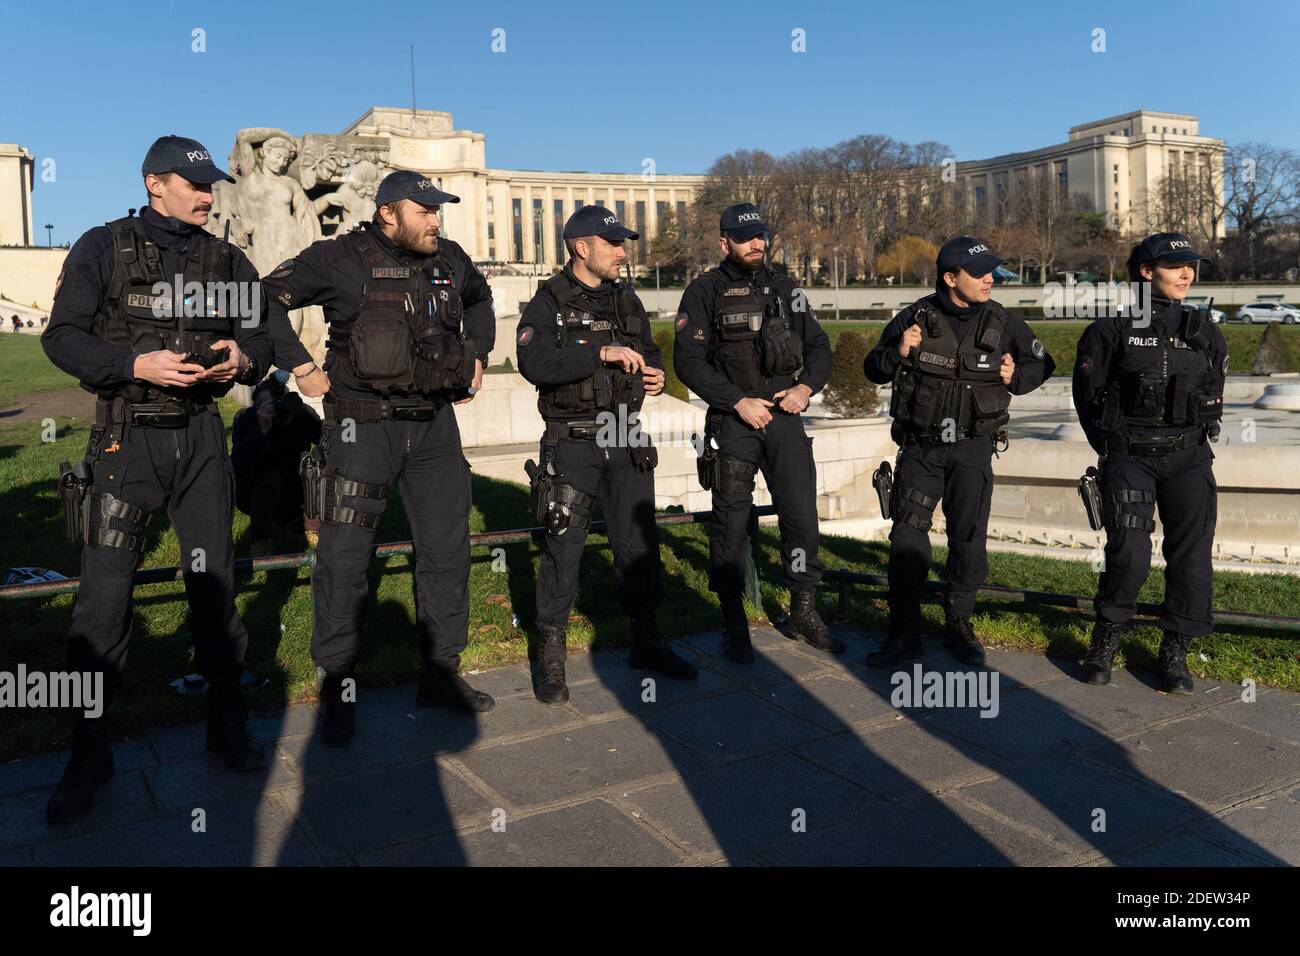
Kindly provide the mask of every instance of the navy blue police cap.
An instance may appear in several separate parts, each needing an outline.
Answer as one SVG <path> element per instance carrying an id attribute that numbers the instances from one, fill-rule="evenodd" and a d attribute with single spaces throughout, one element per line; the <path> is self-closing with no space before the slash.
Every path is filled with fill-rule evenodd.
<path id="1" fill-rule="evenodd" d="M 1147 263 L 1156 261 L 1179 262 L 1207 262 L 1212 261 L 1196 251 L 1192 242 L 1186 235 L 1174 232 L 1152 234 L 1139 243 L 1138 262 Z"/>
<path id="2" fill-rule="evenodd" d="M 235 182 L 234 178 L 215 165 L 208 150 L 196 140 L 174 135 L 159 137 L 149 148 L 141 168 L 142 176 L 152 174 L 177 173 L 189 182 L 201 185 L 209 185 L 218 181 Z"/>
<path id="3" fill-rule="evenodd" d="M 731 205 L 722 212 L 720 219 L 720 232 L 729 236 L 735 241 L 742 242 L 761 234 L 771 234 L 763 221 L 761 212 L 755 204 L 746 202 Z"/>
<path id="4" fill-rule="evenodd" d="M 986 243 L 974 236 L 962 235 L 950 239 L 940 248 L 936 261 L 936 266 L 939 273 L 964 269 L 971 277 L 979 278 L 991 272 L 1005 261 L 992 253 Z"/>
<path id="5" fill-rule="evenodd" d="M 375 199 L 376 206 L 388 205 L 404 199 L 409 199 L 427 207 L 436 207 L 448 203 L 460 203 L 459 197 L 441 190 L 425 175 L 411 170 L 400 170 L 389 174 L 379 185 Z"/>
<path id="6" fill-rule="evenodd" d="M 567 221 L 562 232 L 562 239 L 573 239 L 597 236 L 612 242 L 626 239 L 639 240 L 639 234 L 625 227 L 614 213 L 604 207 L 596 205 L 586 205 L 577 210 Z"/>

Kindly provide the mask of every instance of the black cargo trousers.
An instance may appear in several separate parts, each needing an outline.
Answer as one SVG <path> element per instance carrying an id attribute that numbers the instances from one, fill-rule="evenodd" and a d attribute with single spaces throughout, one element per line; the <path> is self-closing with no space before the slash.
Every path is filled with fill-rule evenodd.
<path id="1" fill-rule="evenodd" d="M 189 604 L 197 670 L 210 681 L 237 678 L 242 674 L 248 635 L 234 607 L 233 540 L 234 479 L 221 416 L 213 409 L 192 414 L 182 427 L 139 426 L 120 422 L 93 425 L 86 455 L 94 473 L 84 508 L 108 507 L 114 512 L 103 520 L 109 533 L 106 544 L 89 540 L 83 545 L 80 580 L 69 639 L 69 668 L 75 671 L 103 671 L 107 694 L 120 685 L 133 628 L 133 576 L 141 561 L 150 516 L 164 506 L 179 541 L 179 561 Z"/>
<path id="2" fill-rule="evenodd" d="M 655 510 L 654 472 L 652 468 L 639 469 L 628 447 L 602 447 L 593 439 L 560 438 L 549 451 L 557 475 L 598 502 L 607 527 L 607 535 L 613 555 L 619 601 L 630 618 L 636 620 L 653 614 L 662 598 L 661 568 Z M 572 524 L 561 535 L 546 534 L 540 559 L 536 593 L 538 626 L 565 629 L 578 592 L 580 568 L 588 531 Z M 542 463 L 546 462 L 548 450 L 545 438 L 541 445 Z"/>
<path id="3" fill-rule="evenodd" d="M 357 662 L 369 593 L 368 573 L 378 518 L 385 509 L 388 487 L 397 484 L 414 541 L 415 598 L 420 654 L 425 666 L 456 671 L 467 640 L 469 608 L 468 587 L 470 560 L 469 525 L 471 482 L 453 406 L 445 403 L 428 421 L 324 422 L 319 446 L 325 458 L 325 474 L 356 483 L 355 494 L 340 494 L 338 506 L 368 515 L 362 523 L 332 519 L 323 506 L 313 581 L 313 616 L 312 653 L 315 663 L 329 673 L 351 674 Z"/>
<path id="4" fill-rule="evenodd" d="M 1213 451 L 1204 443 L 1156 456 L 1111 453 L 1105 458 L 1100 486 L 1106 539 L 1103 568 L 1094 605 L 1099 620 L 1124 624 L 1134 615 L 1138 594 L 1148 577 L 1152 555 L 1151 537 L 1157 506 L 1164 531 L 1165 589 L 1160 625 L 1164 629 L 1196 638 L 1212 633 L 1212 550 L 1217 518 L 1217 486 L 1212 471 Z"/>
<path id="5" fill-rule="evenodd" d="M 942 499 L 948 543 L 946 575 L 950 586 L 945 598 L 945 612 L 952 617 L 968 617 L 973 613 L 978 588 L 985 582 L 988 570 L 986 540 L 993 486 L 992 460 L 994 436 L 981 436 L 931 444 L 906 443 L 899 451 L 894 478 L 893 512 L 888 569 L 890 629 L 902 634 L 919 632 L 921 625 L 921 603 L 932 557 L 929 535 L 935 508 Z"/>
<path id="6" fill-rule="evenodd" d="M 785 413 L 774 406 L 771 421 L 762 431 L 751 427 L 733 413 L 710 412 L 709 431 L 716 439 L 720 454 L 753 466 L 763 474 L 778 516 L 782 563 L 790 590 L 814 590 L 824 571 L 819 555 L 819 527 L 816 506 L 816 472 L 811 439 L 805 432 L 801 415 Z M 743 588 L 746 562 L 749 551 L 748 526 L 753 499 L 752 477 L 745 487 L 714 488 L 712 492 L 713 518 L 710 529 L 710 589 L 720 594 L 739 594 Z"/>

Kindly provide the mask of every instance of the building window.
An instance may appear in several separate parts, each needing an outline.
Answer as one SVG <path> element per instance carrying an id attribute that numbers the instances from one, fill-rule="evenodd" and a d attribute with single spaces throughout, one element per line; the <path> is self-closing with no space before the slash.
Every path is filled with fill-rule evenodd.
<path id="1" fill-rule="evenodd" d="M 489 241 L 494 240 L 495 236 L 494 223 L 490 222 L 487 225 L 487 237 Z"/>
<path id="2" fill-rule="evenodd" d="M 615 211 L 616 215 L 620 222 L 626 222 L 626 202 L 623 200 L 618 200 L 615 204 L 616 208 Z"/>
<path id="3" fill-rule="evenodd" d="M 563 237 L 564 215 L 563 211 L 564 203 L 562 199 L 554 199 L 553 203 L 555 262 L 562 263 L 565 257 Z"/>
<path id="4" fill-rule="evenodd" d="M 657 223 L 661 221 L 665 216 L 666 211 L 668 207 L 668 203 L 665 201 L 656 201 L 656 211 Z"/>
<path id="5" fill-rule="evenodd" d="M 544 248 L 543 213 L 543 200 L 536 197 L 533 201 L 533 221 L 534 255 L 533 261 L 539 263 L 545 261 Z"/>
<path id="6" fill-rule="evenodd" d="M 494 205 L 493 198 L 489 196 L 486 201 L 486 208 L 487 214 L 490 218 L 494 213 Z"/>
<path id="7" fill-rule="evenodd" d="M 684 237 L 686 232 L 686 201 L 679 200 L 676 204 L 676 213 L 678 233 L 679 237 Z"/>
<path id="8" fill-rule="evenodd" d="M 512 198 L 512 218 L 513 232 L 512 261 L 523 262 L 522 228 L 522 198 Z"/>

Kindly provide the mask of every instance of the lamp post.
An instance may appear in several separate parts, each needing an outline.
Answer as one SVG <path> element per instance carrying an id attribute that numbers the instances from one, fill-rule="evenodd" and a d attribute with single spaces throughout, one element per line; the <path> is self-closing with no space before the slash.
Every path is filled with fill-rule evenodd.
<path id="1" fill-rule="evenodd" d="M 52 247 L 52 224 L 45 224 L 44 228 L 47 230 L 47 246 Z"/>

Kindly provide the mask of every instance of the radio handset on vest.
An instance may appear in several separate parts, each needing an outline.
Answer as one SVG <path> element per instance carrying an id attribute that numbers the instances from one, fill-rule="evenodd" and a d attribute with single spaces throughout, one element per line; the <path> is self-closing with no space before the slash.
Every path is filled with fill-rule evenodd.
<path id="1" fill-rule="evenodd" d="M 1208 304 L 1198 307 L 1183 306 L 1185 315 L 1183 333 L 1183 338 L 1192 349 L 1199 352 L 1207 350 L 1211 342 L 1208 326 L 1212 324 L 1212 313 L 1213 297 Z"/>

